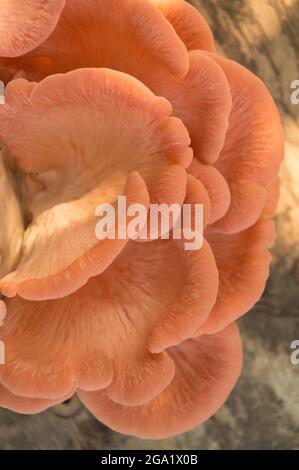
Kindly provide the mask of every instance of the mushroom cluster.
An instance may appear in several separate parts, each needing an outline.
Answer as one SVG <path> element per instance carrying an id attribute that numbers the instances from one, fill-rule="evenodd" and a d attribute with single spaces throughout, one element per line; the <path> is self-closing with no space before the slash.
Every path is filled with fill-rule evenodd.
<path id="1" fill-rule="evenodd" d="M 210 29 L 198 11 L 184 0 L 2 0 L 0 4 L 0 79 L 5 85 L 5 103 L 0 105 L 0 214 L 1 218 L 0 311 L 0 341 L 5 347 L 5 363 L 0 366 L 0 406 L 23 413 L 37 413 L 69 398 L 76 393 L 89 410 L 102 422 L 120 432 L 156 439 L 186 431 L 206 420 L 223 404 L 236 382 L 241 369 L 242 349 L 236 320 L 250 309 L 261 296 L 269 273 L 270 252 L 275 233 L 272 218 L 278 201 L 279 185 L 278 173 L 284 151 L 283 130 L 275 104 L 262 81 L 240 65 L 217 54 Z M 129 203 L 148 204 L 204 204 L 204 244 L 200 250 L 185 251 L 183 241 L 175 238 L 142 241 L 125 239 L 97 239 L 95 209 L 101 202 L 117 205 L 118 195 L 125 195 Z"/>

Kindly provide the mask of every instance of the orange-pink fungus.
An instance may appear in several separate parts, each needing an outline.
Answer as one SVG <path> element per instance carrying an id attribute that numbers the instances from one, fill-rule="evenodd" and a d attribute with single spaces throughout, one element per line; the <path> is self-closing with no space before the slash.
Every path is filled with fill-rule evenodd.
<path id="1" fill-rule="evenodd" d="M 208 419 L 223 404 L 237 381 L 242 366 L 242 346 L 235 321 L 255 304 L 262 294 L 269 273 L 270 253 L 275 234 L 272 218 L 279 198 L 279 169 L 284 150 L 283 131 L 275 104 L 262 81 L 237 63 L 220 57 L 215 51 L 213 36 L 206 22 L 193 6 L 182 0 L 29 0 L 25 2 L 2 0 L 0 7 L 0 79 L 6 84 L 5 103 L 0 105 L 0 215 L 5 221 L 0 232 L 0 341 L 5 347 L 5 360 L 0 366 L 0 406 L 22 413 L 36 413 L 63 401 L 76 393 L 95 416 L 113 429 L 145 438 L 158 439 L 186 431 Z M 98 240 L 95 231 L 97 206 L 104 203 L 118 209 L 119 196 L 125 196 L 129 204 L 142 205 L 148 211 L 152 204 L 178 204 L 203 205 L 203 244 L 199 250 L 185 250 L 184 239 L 175 238 L 174 226 L 169 226 L 168 239 L 134 241 L 128 238 Z M 129 216 L 121 228 L 126 228 L 130 222 Z"/>

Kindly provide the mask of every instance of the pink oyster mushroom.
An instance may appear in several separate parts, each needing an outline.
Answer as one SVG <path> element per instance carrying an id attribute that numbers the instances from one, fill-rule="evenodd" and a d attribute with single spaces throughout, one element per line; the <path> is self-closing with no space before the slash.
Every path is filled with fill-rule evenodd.
<path id="1" fill-rule="evenodd" d="M 278 174 L 284 147 L 283 131 L 275 105 L 262 81 L 237 63 L 219 56 L 215 50 L 212 33 L 202 16 L 184 0 L 3 0 L 0 5 L 0 79 L 6 84 L 5 105 L 0 105 L 1 175 L 1 241 L 0 287 L 3 299 L 0 304 L 0 339 L 5 346 L 5 364 L 0 365 L 0 406 L 23 413 L 36 413 L 63 401 L 76 393 L 89 410 L 103 423 L 120 432 L 156 439 L 186 431 L 208 419 L 225 401 L 238 379 L 242 362 L 242 346 L 235 321 L 255 304 L 262 294 L 269 273 L 270 253 L 275 234 L 272 218 L 278 201 L 279 185 Z M 132 241 L 128 240 L 98 240 L 95 236 L 95 207 L 100 203 L 117 204 L 117 195 L 126 195 L 129 202 L 142 204 L 148 207 L 149 203 L 202 203 L 205 209 L 205 241 L 202 250 L 184 251 L 183 240 Z"/>

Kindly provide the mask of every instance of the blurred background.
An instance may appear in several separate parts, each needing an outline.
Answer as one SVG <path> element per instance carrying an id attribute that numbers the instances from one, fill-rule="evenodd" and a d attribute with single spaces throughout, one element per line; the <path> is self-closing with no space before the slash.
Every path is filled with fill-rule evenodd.
<path id="1" fill-rule="evenodd" d="M 257 306 L 239 322 L 244 343 L 245 359 L 242 376 L 227 402 L 219 412 L 206 423 L 194 430 L 174 438 L 157 441 L 148 441 L 121 435 L 110 430 L 96 420 L 75 400 L 35 416 L 24 416 L 0 409 L 0 449 L 100 449 L 299 449 L 299 365 L 292 365 L 290 359 L 290 343 L 295 339 L 299 340 L 299 105 L 291 104 L 291 83 L 299 78 L 299 0 L 192 0 L 192 4 L 197 7 L 207 19 L 213 30 L 220 53 L 240 62 L 262 78 L 269 88 L 281 112 L 287 139 L 285 164 L 282 170 L 282 188 L 280 205 L 276 218 L 278 237 L 273 253 L 272 273 L 264 296 Z"/>

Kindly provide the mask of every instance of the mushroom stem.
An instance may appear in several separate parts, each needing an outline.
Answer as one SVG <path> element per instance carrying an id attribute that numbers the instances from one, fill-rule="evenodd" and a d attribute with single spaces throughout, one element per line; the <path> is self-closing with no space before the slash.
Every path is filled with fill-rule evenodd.
<path id="1" fill-rule="evenodd" d="M 0 149 L 0 218 L 1 222 L 0 237 L 0 278 L 12 271 L 18 262 L 22 247 L 24 227 L 22 212 L 19 200 L 16 192 L 13 171 L 8 164 L 4 149 Z"/>

